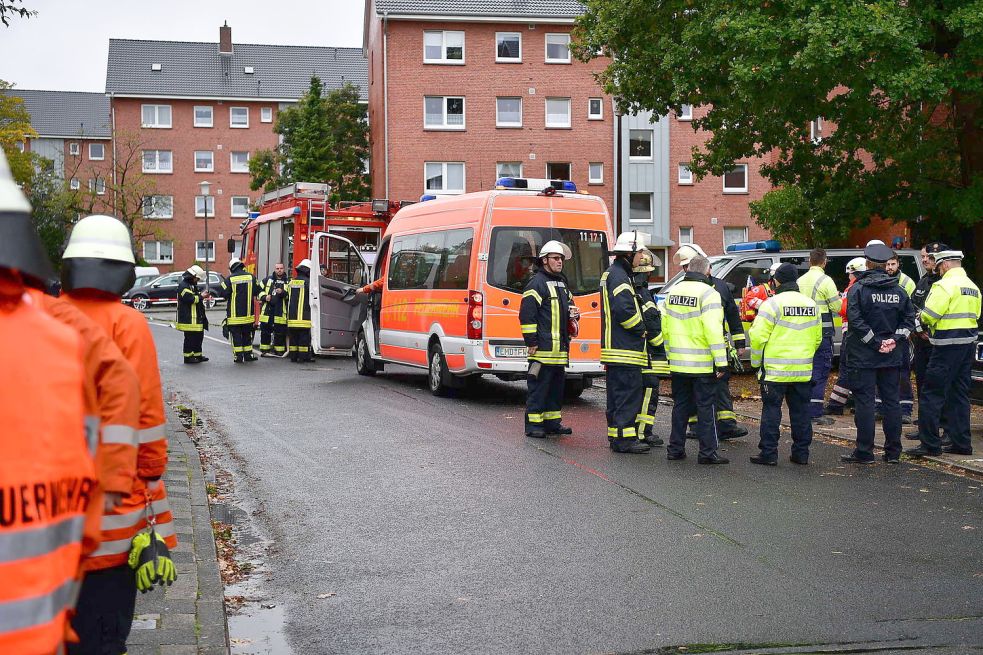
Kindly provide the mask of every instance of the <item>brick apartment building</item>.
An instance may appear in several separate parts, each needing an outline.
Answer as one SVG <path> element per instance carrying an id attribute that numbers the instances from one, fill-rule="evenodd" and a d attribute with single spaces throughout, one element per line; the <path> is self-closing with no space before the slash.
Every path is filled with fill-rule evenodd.
<path id="1" fill-rule="evenodd" d="M 424 194 L 456 194 L 493 188 L 496 178 L 505 175 L 572 180 L 582 189 L 600 196 L 613 208 L 615 169 L 615 122 L 610 98 L 604 96 L 591 75 L 605 66 L 603 60 L 584 65 L 570 56 L 570 31 L 583 6 L 569 0 L 365 0 L 364 49 L 369 68 L 369 121 L 372 134 L 373 196 L 413 200 Z"/>

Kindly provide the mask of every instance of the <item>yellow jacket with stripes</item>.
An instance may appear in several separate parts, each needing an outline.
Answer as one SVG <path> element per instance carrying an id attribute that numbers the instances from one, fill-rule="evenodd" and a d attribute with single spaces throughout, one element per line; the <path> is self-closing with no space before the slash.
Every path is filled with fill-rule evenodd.
<path id="1" fill-rule="evenodd" d="M 674 374 L 704 375 L 714 373 L 715 369 L 724 369 L 728 366 L 727 347 L 723 329 L 723 308 L 720 294 L 715 290 L 706 276 L 688 272 L 681 281 L 669 290 L 662 312 L 662 325 L 669 362 L 669 369 Z"/>

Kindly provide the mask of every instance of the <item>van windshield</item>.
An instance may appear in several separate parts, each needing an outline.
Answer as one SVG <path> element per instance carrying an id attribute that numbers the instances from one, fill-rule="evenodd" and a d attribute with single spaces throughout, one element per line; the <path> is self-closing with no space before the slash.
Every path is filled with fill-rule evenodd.
<path id="1" fill-rule="evenodd" d="M 509 291 L 521 293 L 534 272 L 536 256 L 544 243 L 550 240 L 558 240 L 569 247 L 573 255 L 572 259 L 564 263 L 563 274 L 567 277 L 569 290 L 575 295 L 584 295 L 598 292 L 601 276 L 608 264 L 608 255 L 605 232 L 599 231 L 549 228 L 507 227 L 497 227 L 492 230 L 488 267 L 487 280 L 492 286 Z"/>

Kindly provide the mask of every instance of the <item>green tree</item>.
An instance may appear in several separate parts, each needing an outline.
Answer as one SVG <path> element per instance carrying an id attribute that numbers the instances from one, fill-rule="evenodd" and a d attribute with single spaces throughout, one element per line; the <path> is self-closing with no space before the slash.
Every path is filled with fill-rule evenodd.
<path id="1" fill-rule="evenodd" d="M 259 151 L 250 159 L 251 189 L 271 190 L 295 182 L 328 182 L 331 186 L 331 200 L 367 200 L 370 195 L 370 182 L 368 174 L 362 171 L 369 154 L 368 127 L 365 107 L 359 101 L 359 87 L 348 83 L 324 95 L 322 82 L 316 76 L 311 78 L 309 90 L 296 106 L 285 109 L 279 113 L 273 130 L 283 138 L 277 149 Z"/>
<path id="2" fill-rule="evenodd" d="M 983 7 L 978 0 L 953 0 L 946 2 L 876 0 L 817 3 L 811 0 L 725 2 L 721 0 L 587 0 L 586 13 L 578 20 L 576 54 L 587 61 L 600 52 L 613 58 L 598 78 L 605 90 L 616 96 L 623 111 L 649 110 L 661 115 L 687 104 L 709 108 L 707 114 L 693 121 L 693 128 L 713 132 L 702 148 L 693 149 L 691 168 L 696 175 L 721 174 L 736 161 L 763 156 L 762 172 L 777 189 L 751 207 L 759 224 L 779 234 L 792 235 L 799 245 L 828 243 L 877 216 L 920 223 L 938 231 L 975 229 L 983 245 L 983 89 Z M 821 142 L 811 139 L 810 121 L 822 117 L 826 128 Z"/>
<path id="3" fill-rule="evenodd" d="M 9 163 L 15 182 L 23 187 L 31 181 L 34 169 L 34 163 L 30 153 L 22 150 L 23 144 L 26 138 L 38 136 L 36 132 L 31 126 L 31 119 L 22 99 L 10 94 L 13 85 L 0 79 L 0 143 Z"/>
<path id="4" fill-rule="evenodd" d="M 33 170 L 35 171 L 29 187 L 28 198 L 32 206 L 32 219 L 47 254 L 56 269 L 60 269 L 61 257 L 70 227 L 78 214 L 75 201 L 75 194 L 66 188 L 65 183 L 55 171 L 54 167 L 43 162 Z"/>

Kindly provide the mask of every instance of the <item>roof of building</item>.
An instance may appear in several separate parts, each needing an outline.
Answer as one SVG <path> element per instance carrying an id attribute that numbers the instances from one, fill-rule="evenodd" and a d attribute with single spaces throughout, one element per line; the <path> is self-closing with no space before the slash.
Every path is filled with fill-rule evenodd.
<path id="1" fill-rule="evenodd" d="M 572 19 L 581 15 L 585 9 L 583 4 L 575 0 L 375 0 L 376 13 L 386 12 L 391 15 L 414 15 L 496 17 L 563 18 Z"/>
<path id="2" fill-rule="evenodd" d="M 30 114 L 32 127 L 42 137 L 109 138 L 111 134 L 110 125 L 110 100 L 102 93 L 62 91 L 26 90 L 14 88 L 4 93 L 23 99 L 25 107 Z"/>
<path id="3" fill-rule="evenodd" d="M 308 90 L 311 77 L 316 74 L 322 81 L 326 90 L 340 88 L 345 81 L 360 86 L 362 99 L 367 97 L 367 64 L 360 48 L 346 48 L 234 43 L 232 55 L 220 55 L 218 42 L 192 42 L 110 39 L 107 72 L 106 92 L 111 94 L 152 97 L 183 97 L 297 100 Z"/>

